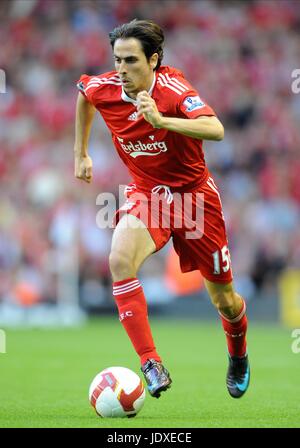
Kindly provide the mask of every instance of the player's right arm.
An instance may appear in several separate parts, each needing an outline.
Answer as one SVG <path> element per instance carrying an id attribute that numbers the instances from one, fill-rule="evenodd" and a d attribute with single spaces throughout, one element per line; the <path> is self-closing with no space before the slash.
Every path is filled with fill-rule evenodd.
<path id="1" fill-rule="evenodd" d="M 76 108 L 75 131 L 74 157 L 75 159 L 75 177 L 83 180 L 88 183 L 90 183 L 92 179 L 92 160 L 88 154 L 88 145 L 90 133 L 96 108 L 79 92 L 77 100 Z"/>

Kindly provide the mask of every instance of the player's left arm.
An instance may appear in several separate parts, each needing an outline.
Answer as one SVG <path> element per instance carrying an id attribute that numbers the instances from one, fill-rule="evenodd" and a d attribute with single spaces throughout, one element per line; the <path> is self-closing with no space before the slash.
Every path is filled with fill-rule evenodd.
<path id="1" fill-rule="evenodd" d="M 216 116 L 207 116 L 203 115 L 199 117 L 190 119 L 171 117 L 166 117 L 161 115 L 158 110 L 154 99 L 144 90 L 137 95 L 138 107 L 137 105 L 138 116 L 143 115 L 144 119 L 150 123 L 155 128 L 161 128 L 176 132 L 195 138 L 205 140 L 214 140 L 219 141 L 224 138 L 224 128 L 222 124 Z"/>

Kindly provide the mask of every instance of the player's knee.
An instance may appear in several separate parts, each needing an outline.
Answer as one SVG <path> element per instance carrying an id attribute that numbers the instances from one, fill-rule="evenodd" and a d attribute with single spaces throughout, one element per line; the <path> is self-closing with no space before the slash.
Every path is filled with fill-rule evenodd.
<path id="1" fill-rule="evenodd" d="M 210 292 L 210 296 L 213 304 L 218 310 L 220 312 L 225 315 L 229 317 L 233 312 L 234 314 L 235 306 L 235 295 L 233 290 L 231 287 L 227 287 L 227 285 L 224 285 L 224 288 L 220 288 L 220 286 L 217 290 L 211 291 Z"/>
<path id="2" fill-rule="evenodd" d="M 112 277 L 114 281 L 120 281 L 129 278 L 135 277 L 136 275 L 134 264 L 129 256 L 125 252 L 121 251 L 111 251 L 109 258 L 109 264 Z"/>

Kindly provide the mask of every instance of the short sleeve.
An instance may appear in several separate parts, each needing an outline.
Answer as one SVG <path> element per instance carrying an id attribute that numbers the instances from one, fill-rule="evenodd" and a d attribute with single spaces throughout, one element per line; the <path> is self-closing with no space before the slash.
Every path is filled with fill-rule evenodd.
<path id="1" fill-rule="evenodd" d="M 180 101 L 178 107 L 180 112 L 184 117 L 193 119 L 202 116 L 216 116 L 214 111 L 199 95 L 195 90 L 194 90 L 187 93 Z"/>
<path id="2" fill-rule="evenodd" d="M 95 105 L 95 94 L 97 90 L 98 90 L 100 86 L 99 82 L 96 82 L 96 78 L 85 74 L 83 74 L 77 82 L 77 87 L 78 89 L 83 95 L 91 104 Z"/>

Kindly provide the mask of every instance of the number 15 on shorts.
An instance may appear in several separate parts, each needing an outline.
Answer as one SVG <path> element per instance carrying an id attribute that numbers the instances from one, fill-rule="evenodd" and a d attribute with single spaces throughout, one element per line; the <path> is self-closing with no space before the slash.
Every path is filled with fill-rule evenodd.
<path id="1" fill-rule="evenodd" d="M 220 250 L 218 250 L 213 253 L 212 254 L 213 259 L 214 263 L 214 271 L 213 273 L 217 275 L 221 273 L 222 272 L 226 273 L 230 268 L 231 266 L 230 254 L 227 245 L 226 245 Z"/>

